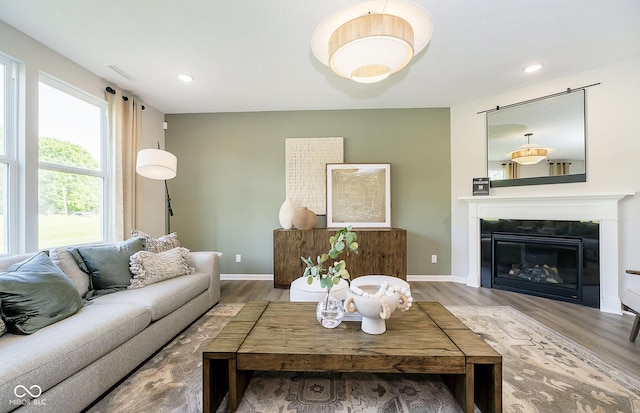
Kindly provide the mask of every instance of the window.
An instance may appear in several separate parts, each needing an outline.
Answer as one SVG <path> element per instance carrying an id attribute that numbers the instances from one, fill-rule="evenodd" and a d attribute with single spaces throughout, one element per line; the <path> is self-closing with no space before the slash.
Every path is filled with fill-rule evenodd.
<path id="1" fill-rule="evenodd" d="M 105 229 L 105 190 L 108 186 L 106 169 L 106 102 L 72 88 L 42 74 L 39 85 L 39 121 L 38 158 L 39 162 L 38 187 L 38 249 L 58 246 L 100 241 L 104 239 Z"/>
<path id="2" fill-rule="evenodd" d="M 16 200 L 16 185 L 12 184 L 11 178 L 15 175 L 14 171 L 16 163 L 15 159 L 16 125 L 15 118 L 17 102 L 16 81 L 17 63 L 0 55 L 0 255 L 9 252 L 11 230 L 10 217 L 12 208 L 11 201 Z"/>
<path id="3" fill-rule="evenodd" d="M 488 178 L 489 176 L 490 180 L 494 180 L 505 179 L 504 172 L 504 166 L 500 166 L 500 169 L 493 170 L 489 169 L 488 174 Z"/>

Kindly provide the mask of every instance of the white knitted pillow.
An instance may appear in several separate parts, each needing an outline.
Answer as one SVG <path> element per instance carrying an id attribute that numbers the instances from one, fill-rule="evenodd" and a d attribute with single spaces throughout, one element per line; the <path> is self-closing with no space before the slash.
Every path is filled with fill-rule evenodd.
<path id="1" fill-rule="evenodd" d="M 169 250 L 181 246 L 176 231 L 170 234 L 164 235 L 158 238 L 154 238 L 144 232 L 133 229 L 131 232 L 131 237 L 137 237 L 142 238 L 145 242 L 145 251 L 148 251 L 157 253 Z"/>
<path id="2" fill-rule="evenodd" d="M 7 329 L 5 324 L 3 320 L 0 317 L 0 336 L 1 336 L 7 332 Z"/>
<path id="3" fill-rule="evenodd" d="M 157 253 L 146 251 L 140 251 L 134 254 L 130 258 L 130 270 L 133 275 L 128 288 L 131 289 L 140 288 L 155 283 L 180 276 L 193 274 L 195 270 L 187 264 L 186 256 L 189 252 L 188 248 L 178 247 L 170 250 Z"/>

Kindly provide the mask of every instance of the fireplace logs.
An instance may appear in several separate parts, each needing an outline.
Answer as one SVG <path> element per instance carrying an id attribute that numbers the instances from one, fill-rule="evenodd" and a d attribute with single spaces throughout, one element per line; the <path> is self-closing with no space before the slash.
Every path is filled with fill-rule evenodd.
<path id="1" fill-rule="evenodd" d="M 557 284 L 563 284 L 563 279 L 558 274 L 558 270 L 556 267 L 552 267 L 546 264 L 541 265 L 537 264 L 533 264 L 525 261 L 519 262 L 521 263 L 512 264 L 511 270 L 509 270 L 509 275 L 530 281 L 539 282 L 545 282 Z"/>

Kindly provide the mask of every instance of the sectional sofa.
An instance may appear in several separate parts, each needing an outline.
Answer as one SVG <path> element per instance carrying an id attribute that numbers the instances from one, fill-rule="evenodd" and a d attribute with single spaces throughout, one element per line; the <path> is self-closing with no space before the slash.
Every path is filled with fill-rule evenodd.
<path id="1" fill-rule="evenodd" d="M 121 288 L 107 294 L 95 294 L 95 285 L 92 272 L 86 273 L 73 250 L 63 247 L 51 251 L 49 257 L 24 255 L 0 258 L 0 270 L 15 270 L 0 275 L 5 277 L 5 283 L 24 269 L 19 263 L 51 260 L 69 279 L 81 298 L 80 307 L 72 314 L 27 335 L 10 331 L 0 336 L 0 412 L 80 412 L 102 395 L 219 301 L 220 289 L 219 255 L 213 252 L 184 252 L 187 273 L 170 279 L 162 279 L 133 288 Z M 72 306 L 77 304 L 75 296 L 70 302 Z M 163 266 L 167 264 L 161 261 L 152 264 Z"/>

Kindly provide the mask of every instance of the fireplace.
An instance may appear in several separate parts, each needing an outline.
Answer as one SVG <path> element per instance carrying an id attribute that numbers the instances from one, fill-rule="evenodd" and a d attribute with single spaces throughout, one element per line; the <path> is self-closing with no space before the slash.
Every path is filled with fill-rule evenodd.
<path id="1" fill-rule="evenodd" d="M 554 193 L 521 195 L 475 196 L 458 198 L 468 204 L 468 271 L 466 285 L 474 287 L 481 287 L 481 248 L 480 221 L 492 219 L 517 220 L 595 221 L 599 222 L 599 298 L 601 311 L 616 314 L 622 314 L 619 286 L 618 227 L 618 202 L 625 197 L 634 195 L 633 191 L 613 193 L 565 194 Z M 583 276 L 586 280 L 585 268 L 583 264 Z M 583 281 L 583 293 L 585 287 Z"/>
<path id="2" fill-rule="evenodd" d="M 483 220 L 481 222 L 481 286 L 529 294 L 598 308 L 600 306 L 599 227 L 598 222 L 521 220 Z"/>

